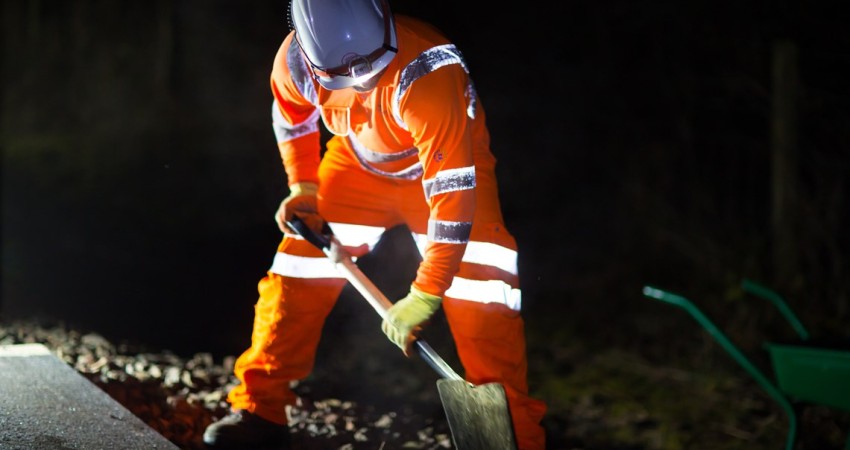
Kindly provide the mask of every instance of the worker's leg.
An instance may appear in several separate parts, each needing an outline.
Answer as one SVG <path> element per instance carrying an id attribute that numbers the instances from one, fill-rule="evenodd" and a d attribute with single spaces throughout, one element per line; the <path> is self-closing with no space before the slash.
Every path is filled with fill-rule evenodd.
<path id="1" fill-rule="evenodd" d="M 530 397 L 527 382 L 527 362 L 524 323 L 520 313 L 521 303 L 517 265 L 517 244 L 503 224 L 493 170 L 485 168 L 476 171 L 476 211 L 471 234 L 460 268 L 445 296 L 443 306 L 467 380 L 475 384 L 499 382 L 505 389 L 520 450 L 541 450 L 545 448 L 545 432 L 540 423 L 546 410 L 544 402 Z M 427 208 L 424 214 L 411 211 L 408 217 L 419 247 L 423 249 L 427 238 L 422 223 L 427 220 Z"/>
<path id="2" fill-rule="evenodd" d="M 545 434 L 540 422 L 546 410 L 545 403 L 528 396 L 526 347 L 524 323 L 520 313 L 521 304 L 516 269 L 513 239 L 501 224 L 491 224 L 482 230 L 473 232 L 460 270 L 446 294 L 443 306 L 467 380 L 474 384 L 494 382 L 502 383 L 506 391 L 518 443 L 520 450 L 541 450 L 545 448 Z"/>
<path id="3" fill-rule="evenodd" d="M 313 368 L 315 354 L 325 319 L 331 310 L 344 284 L 344 278 L 332 278 L 334 268 L 320 251 L 305 241 L 288 237 L 280 244 L 274 266 L 258 284 L 259 298 L 256 304 L 251 345 L 236 361 L 234 372 L 240 383 L 227 395 L 233 409 L 244 409 L 272 422 L 283 424 L 287 422 L 285 406 L 295 403 L 296 397 L 289 387 L 291 381 L 305 378 Z"/>
<path id="4" fill-rule="evenodd" d="M 274 423 L 286 423 L 285 406 L 295 402 L 296 396 L 289 388 L 289 382 L 307 377 L 313 367 L 315 354 L 324 322 L 346 281 L 323 253 L 303 239 L 287 235 L 281 243 L 269 274 L 258 283 L 260 297 L 256 305 L 251 347 L 236 360 L 235 374 L 241 382 L 227 395 L 233 409 L 244 409 Z M 320 166 L 319 212 L 330 224 L 335 236 L 342 244 L 362 253 L 369 250 L 379 239 L 386 228 L 400 222 L 399 216 L 392 211 L 392 192 L 396 183 L 363 172 L 347 150 L 335 140 L 330 142 Z"/>

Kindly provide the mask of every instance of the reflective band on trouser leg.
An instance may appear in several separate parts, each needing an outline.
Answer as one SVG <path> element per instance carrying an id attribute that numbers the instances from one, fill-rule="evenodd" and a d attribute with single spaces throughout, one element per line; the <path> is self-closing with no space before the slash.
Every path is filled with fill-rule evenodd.
<path id="1" fill-rule="evenodd" d="M 488 242 L 483 242 L 474 240 L 470 240 L 467 244 L 466 250 L 461 261 L 465 262 L 492 266 L 513 275 L 518 275 L 517 256 L 517 251 L 513 249 Z M 420 254 L 423 254 L 428 241 L 427 235 L 423 234 L 411 233 Z"/>
<path id="2" fill-rule="evenodd" d="M 306 279 L 323 278 L 342 278 L 341 274 L 334 266 L 333 262 L 325 256 L 317 257 L 305 257 L 293 255 L 282 252 L 278 252 L 275 256 L 273 262 L 270 272 L 276 274 L 294 278 Z"/>
<path id="3" fill-rule="evenodd" d="M 512 287 L 502 280 L 473 280 L 460 277 L 454 277 L 451 287 L 446 291 L 445 296 L 461 300 L 475 301 L 481 303 L 501 303 L 515 311 L 520 311 L 521 307 L 521 290 Z"/>
<path id="4" fill-rule="evenodd" d="M 333 306 L 344 284 L 344 279 L 316 278 L 293 278 L 269 272 L 258 284 L 259 298 L 256 304 L 251 346 L 236 361 L 234 372 L 240 383 L 227 395 L 233 409 L 246 409 L 274 422 L 283 424 L 287 422 L 285 406 L 295 402 L 296 396 L 289 388 L 289 381 L 305 378 L 313 368 L 315 354 L 325 319 Z M 299 253 L 299 258 L 318 259 L 318 250 L 305 241 L 286 238 L 279 248 L 282 254 Z"/>
<path id="5" fill-rule="evenodd" d="M 442 304 L 468 381 L 474 384 L 501 382 L 505 388 L 518 444 L 520 450 L 543 450 L 545 446 L 545 432 L 540 423 L 546 411 L 546 403 L 528 396 L 526 346 L 524 335 L 524 323 L 519 313 L 500 303 L 485 303 L 459 300 L 447 297 Z"/>
<path id="6" fill-rule="evenodd" d="M 344 278 L 334 266 L 330 259 L 323 255 L 319 256 L 300 256 L 281 251 L 275 255 L 270 271 L 277 274 L 297 278 Z M 384 226 L 380 227 L 334 222 L 330 222 L 329 225 L 337 240 L 344 246 L 358 247 L 363 244 L 367 244 L 371 252 L 385 230 Z M 285 235 L 295 240 L 306 242 L 301 236 L 293 235 Z"/>

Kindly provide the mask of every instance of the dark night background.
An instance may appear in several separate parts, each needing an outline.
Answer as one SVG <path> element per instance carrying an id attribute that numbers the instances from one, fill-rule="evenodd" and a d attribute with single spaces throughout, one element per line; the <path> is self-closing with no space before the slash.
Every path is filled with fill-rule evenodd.
<path id="1" fill-rule="evenodd" d="M 836 2 L 768 1 L 675 1 L 581 0 L 477 6 L 469 2 L 392 0 L 393 10 L 422 17 L 445 31 L 463 51 L 488 117 L 506 221 L 518 240 L 533 381 L 570 369 L 551 365 L 556 347 L 621 348 L 671 363 L 714 352 L 713 364 L 734 366 L 685 314 L 642 297 L 641 288 L 648 283 L 692 298 L 748 350 L 757 349 L 762 338 L 792 336 L 769 304 L 748 298 L 738 286 L 744 277 L 781 292 L 814 335 L 846 337 L 850 318 L 850 87 L 850 32 Z M 269 72 L 276 51 L 287 30 L 285 1 L 161 0 L 142 2 L 7 0 L 3 2 L 0 131 L 2 147 L 2 319 L 58 320 L 121 340 L 134 340 L 183 353 L 239 354 L 248 343 L 257 282 L 269 267 L 280 237 L 272 218 L 287 186 L 271 130 Z M 400 266 L 395 258 L 407 254 L 401 239 L 374 263 L 374 277 L 402 279 L 388 293 L 400 292 L 410 271 L 394 274 L 380 265 Z"/>

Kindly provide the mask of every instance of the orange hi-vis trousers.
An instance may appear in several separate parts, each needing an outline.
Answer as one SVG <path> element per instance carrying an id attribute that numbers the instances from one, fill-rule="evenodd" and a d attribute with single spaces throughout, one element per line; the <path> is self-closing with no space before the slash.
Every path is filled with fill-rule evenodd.
<path id="1" fill-rule="evenodd" d="M 515 239 L 503 226 L 493 168 L 476 171 L 476 211 L 469 244 L 459 271 L 442 304 L 467 381 L 476 384 L 500 382 L 505 388 L 520 450 L 544 450 L 545 434 L 540 422 L 546 410 L 544 402 L 528 396 L 526 347 L 524 325 L 520 312 Z M 240 382 L 227 396 L 233 409 L 245 409 L 273 422 L 283 424 L 287 422 L 285 407 L 296 403 L 296 396 L 290 388 L 290 381 L 306 378 L 312 370 L 323 326 L 346 281 L 322 252 L 303 239 L 285 234 L 269 273 L 258 283 L 259 299 L 256 304 L 251 347 L 237 359 L 234 371 Z M 429 212 L 419 180 L 401 180 L 382 177 L 363 171 L 347 148 L 335 139 L 329 144 L 320 166 L 319 212 L 330 223 L 336 237 L 345 246 L 374 245 L 383 231 L 400 224 L 407 224 L 421 250 L 424 246 Z M 514 262 L 499 263 L 505 255 Z M 463 286 L 479 287 L 472 291 Z"/>

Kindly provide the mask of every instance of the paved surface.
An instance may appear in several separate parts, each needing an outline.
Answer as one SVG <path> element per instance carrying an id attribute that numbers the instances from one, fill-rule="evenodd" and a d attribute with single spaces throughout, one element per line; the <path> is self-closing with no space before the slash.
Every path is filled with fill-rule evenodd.
<path id="1" fill-rule="evenodd" d="M 57 450 L 74 449 L 87 450 L 158 449 L 177 450 L 178 448 L 49 351 L 45 346 L 38 344 L 0 346 L 0 450 Z"/>

